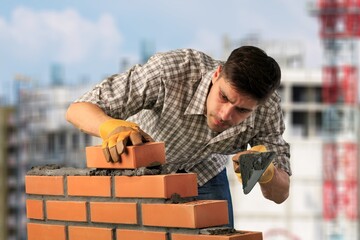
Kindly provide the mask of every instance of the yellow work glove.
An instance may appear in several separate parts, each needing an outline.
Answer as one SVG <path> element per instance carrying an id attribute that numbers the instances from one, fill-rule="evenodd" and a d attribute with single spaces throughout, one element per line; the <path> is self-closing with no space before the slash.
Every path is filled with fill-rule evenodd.
<path id="1" fill-rule="evenodd" d="M 99 128 L 99 132 L 100 136 L 103 140 L 102 146 L 103 152 L 105 157 L 108 162 L 116 162 L 121 161 L 120 155 L 124 152 L 126 145 L 140 145 L 146 142 L 150 142 L 154 141 L 150 136 L 140 129 L 138 125 L 135 123 L 123 120 L 115 119 L 110 119 L 101 124 Z"/>
<path id="2" fill-rule="evenodd" d="M 263 145 L 257 145 L 248 150 L 241 152 L 233 156 L 232 161 L 233 159 L 233 162 L 234 170 L 239 181 L 242 183 L 241 173 L 240 172 L 240 168 L 238 160 L 240 156 L 240 155 L 255 152 L 266 152 L 267 150 L 265 146 Z M 274 175 L 274 164 L 271 162 L 259 180 L 259 183 L 265 183 L 270 182 Z"/>

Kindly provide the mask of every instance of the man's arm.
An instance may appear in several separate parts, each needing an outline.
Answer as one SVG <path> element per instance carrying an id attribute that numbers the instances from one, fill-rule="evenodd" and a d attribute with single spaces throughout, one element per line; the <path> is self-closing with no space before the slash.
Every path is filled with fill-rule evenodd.
<path id="1" fill-rule="evenodd" d="M 66 120 L 71 123 L 82 131 L 91 135 L 99 137 L 99 129 L 100 125 L 106 121 L 111 119 L 111 117 L 107 116 L 101 108 L 94 104 L 85 102 L 79 102 L 75 103 L 72 103 L 69 107 L 66 113 Z"/>
<path id="2" fill-rule="evenodd" d="M 290 178 L 288 174 L 283 170 L 279 168 L 275 167 L 274 168 L 274 175 L 272 179 L 269 182 L 260 184 L 262 193 L 265 198 L 273 201 L 278 204 L 282 203 L 283 202 L 288 198 L 289 194 L 290 182 Z"/>

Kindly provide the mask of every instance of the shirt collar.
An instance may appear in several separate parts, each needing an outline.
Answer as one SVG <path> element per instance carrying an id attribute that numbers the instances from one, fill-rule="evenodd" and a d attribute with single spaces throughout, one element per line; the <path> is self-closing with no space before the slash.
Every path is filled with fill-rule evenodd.
<path id="1" fill-rule="evenodd" d="M 201 115 L 206 114 L 206 110 L 205 105 L 206 107 L 206 101 L 212 79 L 213 73 L 216 71 L 214 70 L 207 72 L 201 79 L 199 84 L 189 104 L 186 109 L 184 114 L 187 115 Z"/>

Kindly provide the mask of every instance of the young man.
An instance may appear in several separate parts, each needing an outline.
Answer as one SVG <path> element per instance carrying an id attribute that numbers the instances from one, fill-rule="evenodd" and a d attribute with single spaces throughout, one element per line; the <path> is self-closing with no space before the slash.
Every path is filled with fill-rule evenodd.
<path id="1" fill-rule="evenodd" d="M 233 50 L 226 62 L 216 61 L 202 52 L 189 49 L 182 49 L 154 55 L 144 66 L 136 65 L 126 72 L 114 75 L 104 80 L 70 106 L 67 112 L 67 120 L 83 131 L 102 138 L 104 154 L 109 161 L 121 161 L 120 155 L 127 144 L 137 145 L 152 140 L 165 142 L 167 163 L 162 167 L 165 172 L 194 172 L 198 174 L 199 199 L 227 199 L 229 204 L 230 225 L 233 227 L 232 204 L 225 166 L 230 155 L 244 151 L 249 146 L 264 145 L 268 150 L 276 152 L 277 156 L 260 180 L 260 186 L 264 197 L 278 203 L 285 201 L 288 196 L 291 171 L 289 160 L 289 146 L 282 138 L 284 127 L 280 99 L 275 90 L 279 87 L 281 75 L 280 69 L 276 61 L 260 49 L 252 46 L 244 46 Z"/>

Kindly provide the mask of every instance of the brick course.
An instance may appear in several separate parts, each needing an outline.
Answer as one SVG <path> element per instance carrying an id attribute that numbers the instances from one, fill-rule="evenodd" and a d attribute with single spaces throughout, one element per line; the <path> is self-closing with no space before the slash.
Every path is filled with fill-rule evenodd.
<path id="1" fill-rule="evenodd" d="M 213 227 L 222 227 L 228 223 L 228 213 L 226 201 L 214 200 L 196 200 L 197 192 L 196 174 L 190 173 L 178 173 L 163 175 L 126 176 L 90 176 L 82 173 L 90 172 L 82 169 L 78 173 L 73 171 L 70 177 L 66 171 L 59 175 L 48 175 L 49 171 L 28 174 L 25 179 L 27 198 L 26 204 L 28 223 L 28 240 L 166 240 L 261 240 L 263 235 L 259 232 L 242 231 L 232 231 L 227 234 L 213 235 L 203 234 L 202 229 Z M 128 151 L 128 158 L 134 160 L 133 165 L 137 165 L 136 161 L 142 146 L 137 146 L 136 151 Z M 158 152 L 160 144 L 145 145 L 145 152 Z M 144 152 L 141 157 L 142 162 L 152 162 L 151 158 L 160 159 L 148 154 L 144 160 Z M 98 156 L 101 149 L 97 146 L 87 148 Z M 117 167 L 121 169 L 124 167 L 119 165 Z"/>

